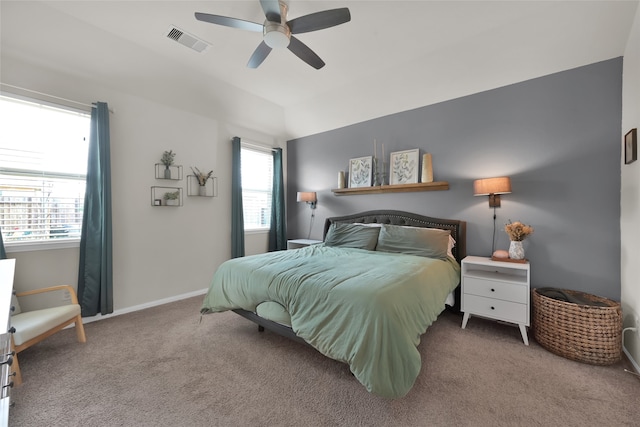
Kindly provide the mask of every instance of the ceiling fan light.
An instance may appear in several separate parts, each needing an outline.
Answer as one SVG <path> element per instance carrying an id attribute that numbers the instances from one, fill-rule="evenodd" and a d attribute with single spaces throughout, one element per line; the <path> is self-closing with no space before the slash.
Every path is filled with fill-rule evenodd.
<path id="1" fill-rule="evenodd" d="M 285 48 L 289 46 L 290 40 L 290 32 L 286 26 L 279 24 L 273 23 L 269 23 L 264 26 L 264 42 L 270 47 L 274 49 L 277 48 Z"/>

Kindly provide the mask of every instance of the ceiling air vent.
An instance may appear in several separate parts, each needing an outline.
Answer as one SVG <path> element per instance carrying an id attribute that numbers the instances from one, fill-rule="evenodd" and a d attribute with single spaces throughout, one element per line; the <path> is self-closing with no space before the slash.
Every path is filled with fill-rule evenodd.
<path id="1" fill-rule="evenodd" d="M 181 44 L 194 50 L 198 52 L 204 51 L 209 45 L 208 43 L 192 35 L 185 32 L 174 26 L 173 26 L 168 29 L 166 36 L 176 41 Z"/>

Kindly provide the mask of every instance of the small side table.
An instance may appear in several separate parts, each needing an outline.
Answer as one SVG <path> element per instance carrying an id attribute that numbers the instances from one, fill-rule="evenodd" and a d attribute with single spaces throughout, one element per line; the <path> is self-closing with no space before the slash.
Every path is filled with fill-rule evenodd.
<path id="1" fill-rule="evenodd" d="M 487 318 L 518 324 L 525 345 L 529 345 L 526 327 L 530 325 L 530 262 L 517 263 L 494 261 L 490 258 L 469 256 L 462 260 L 462 270 L 461 311 L 464 312 L 462 327 L 464 329 L 471 315 L 476 315 Z"/>
<path id="2" fill-rule="evenodd" d="M 296 239 L 292 240 L 288 240 L 287 243 L 287 250 L 296 249 L 316 244 L 322 243 L 323 242 L 319 240 L 307 239 Z"/>

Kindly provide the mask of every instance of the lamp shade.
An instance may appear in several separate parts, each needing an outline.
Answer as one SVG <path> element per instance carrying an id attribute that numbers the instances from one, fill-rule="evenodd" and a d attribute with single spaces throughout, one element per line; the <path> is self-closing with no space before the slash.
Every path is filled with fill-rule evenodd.
<path id="1" fill-rule="evenodd" d="M 313 203 L 317 201 L 316 192 L 297 192 L 297 202 L 302 202 Z"/>
<path id="2" fill-rule="evenodd" d="M 497 177 L 493 178 L 479 179 L 474 181 L 474 196 L 483 196 L 493 194 L 506 194 L 511 193 L 511 182 L 509 177 Z"/>

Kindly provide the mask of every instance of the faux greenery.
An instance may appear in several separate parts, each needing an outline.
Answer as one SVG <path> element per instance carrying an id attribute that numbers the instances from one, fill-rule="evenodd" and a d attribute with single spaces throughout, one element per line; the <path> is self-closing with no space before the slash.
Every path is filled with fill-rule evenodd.
<path id="1" fill-rule="evenodd" d="M 163 198 L 165 200 L 175 200 L 179 199 L 180 193 L 179 191 L 174 191 L 176 192 L 168 192 L 164 193 Z"/>
<path id="2" fill-rule="evenodd" d="M 167 151 L 164 151 L 161 159 L 161 163 L 167 167 L 173 165 L 176 153 L 175 153 L 171 150 Z"/>
<path id="3" fill-rule="evenodd" d="M 212 175 L 213 171 L 214 170 L 212 170 L 207 173 L 203 173 L 196 167 L 191 167 L 191 169 L 197 179 L 200 186 L 205 186 L 208 179 L 210 179 Z"/>

